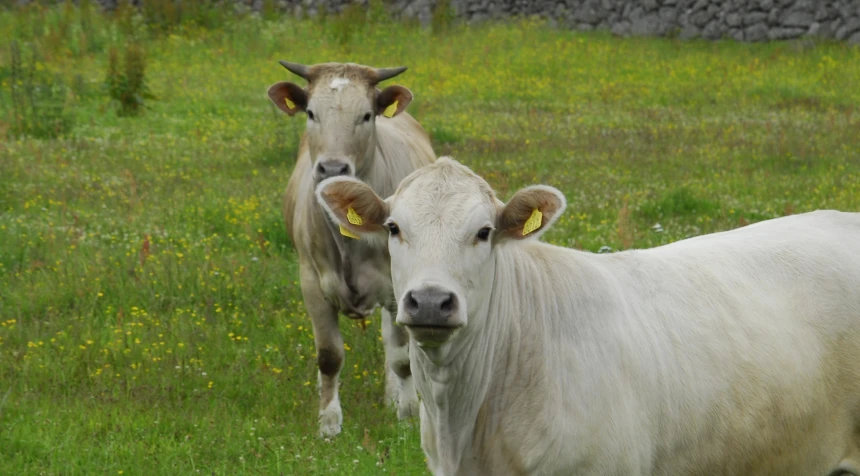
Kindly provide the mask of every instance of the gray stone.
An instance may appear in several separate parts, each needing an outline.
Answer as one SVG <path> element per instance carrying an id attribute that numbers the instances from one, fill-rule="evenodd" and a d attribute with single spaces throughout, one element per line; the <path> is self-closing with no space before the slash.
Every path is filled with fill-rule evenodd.
<path id="1" fill-rule="evenodd" d="M 630 29 L 630 33 L 635 36 L 653 36 L 662 34 L 667 29 L 657 14 L 650 14 L 638 20 L 633 22 Z"/>
<path id="2" fill-rule="evenodd" d="M 759 7 L 761 10 L 768 11 L 772 9 L 775 3 L 771 0 L 761 0 L 759 3 Z"/>
<path id="3" fill-rule="evenodd" d="M 642 0 L 642 4 L 646 11 L 652 11 L 657 9 L 659 5 L 658 4 L 656 0 Z"/>
<path id="4" fill-rule="evenodd" d="M 722 38 L 725 32 L 722 24 L 718 21 L 711 21 L 702 31 L 702 38 L 710 40 L 717 40 Z"/>
<path id="5" fill-rule="evenodd" d="M 768 32 L 768 39 L 773 40 L 785 40 L 800 37 L 806 32 L 807 28 L 797 27 L 779 27 L 775 28 L 771 28 Z"/>
<path id="6" fill-rule="evenodd" d="M 742 25 L 742 19 L 740 13 L 730 13 L 725 16 L 725 23 L 731 27 L 737 27 Z"/>
<path id="7" fill-rule="evenodd" d="M 768 14 L 761 12 L 749 12 L 743 19 L 743 24 L 746 26 L 757 24 L 763 22 L 767 19 Z"/>
<path id="8" fill-rule="evenodd" d="M 699 37 L 701 33 L 700 29 L 692 25 L 686 25 L 680 32 L 678 37 L 682 40 L 687 40 Z"/>
<path id="9" fill-rule="evenodd" d="M 729 36 L 736 41 L 741 42 L 745 41 L 744 40 L 744 34 L 742 29 L 734 29 L 729 31 Z"/>
<path id="10" fill-rule="evenodd" d="M 631 22 L 635 22 L 635 21 L 639 20 L 645 16 L 645 10 L 641 7 L 635 7 L 630 13 L 628 17 Z"/>
<path id="11" fill-rule="evenodd" d="M 713 17 L 707 13 L 707 11 L 702 10 L 692 14 L 689 18 L 689 22 L 697 27 L 704 27 Z"/>
<path id="12" fill-rule="evenodd" d="M 709 0 L 698 0 L 691 9 L 693 12 L 704 9 L 708 6 L 709 2 Z"/>
<path id="13" fill-rule="evenodd" d="M 808 11 L 795 10 L 786 12 L 783 16 L 781 23 L 786 26 L 793 27 L 802 27 L 807 28 L 814 22 L 814 14 Z"/>
<path id="14" fill-rule="evenodd" d="M 860 18 L 851 18 L 842 26 L 837 30 L 835 35 L 837 40 L 845 40 L 849 38 L 854 33 L 860 30 Z"/>
<path id="15" fill-rule="evenodd" d="M 572 18 L 577 21 L 586 23 L 593 24 L 599 23 L 601 19 L 601 15 L 594 9 L 588 6 L 584 6 L 573 13 Z"/>
<path id="16" fill-rule="evenodd" d="M 833 9 L 826 5 L 821 4 L 816 11 L 815 16 L 815 20 L 820 22 L 821 21 L 828 20 L 833 18 L 837 16 L 838 14 L 837 10 Z"/>
<path id="17" fill-rule="evenodd" d="M 677 17 L 677 10 L 673 8 L 667 7 L 661 7 L 659 13 L 660 19 L 667 23 L 674 23 Z"/>
<path id="18" fill-rule="evenodd" d="M 612 26 L 611 31 L 612 34 L 618 36 L 627 36 L 629 33 L 631 24 L 627 21 L 621 21 Z"/>
<path id="19" fill-rule="evenodd" d="M 819 36 L 819 32 L 821 29 L 821 23 L 817 22 L 813 22 L 810 26 L 806 33 L 807 36 Z"/>
<path id="20" fill-rule="evenodd" d="M 781 15 L 780 9 L 774 8 L 769 13 L 767 18 L 767 22 L 771 25 L 776 25 L 779 23 L 779 19 Z"/>
<path id="21" fill-rule="evenodd" d="M 856 45 L 860 45 L 860 31 L 856 32 L 851 36 L 847 39 L 848 44 Z"/>
<path id="22" fill-rule="evenodd" d="M 759 23 L 745 28 L 744 33 L 744 37 L 746 41 L 755 42 L 765 41 L 768 37 L 768 30 L 767 26 L 763 23 Z"/>

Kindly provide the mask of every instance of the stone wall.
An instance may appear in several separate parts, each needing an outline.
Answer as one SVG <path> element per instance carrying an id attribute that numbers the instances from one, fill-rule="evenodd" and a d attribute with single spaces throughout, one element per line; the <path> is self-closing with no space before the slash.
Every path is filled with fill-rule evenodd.
<path id="1" fill-rule="evenodd" d="M 700 38 L 712 40 L 725 38 L 753 42 L 793 39 L 806 36 L 840 40 L 860 45 L 860 0 L 447 0 L 450 6 L 459 18 L 472 22 L 518 16 L 539 16 L 558 26 L 580 30 L 604 29 L 620 36 L 677 36 L 683 39 Z M 288 14 L 314 16 L 324 4 L 327 12 L 338 12 L 351 3 L 367 4 L 367 0 L 276 0 L 277 7 Z M 416 19 L 429 25 L 437 0 L 382 0 L 395 14 Z M 263 0 L 232 0 L 237 8 L 257 10 L 263 6 Z M 118 0 L 98 0 L 109 9 Z M 138 3 L 146 0 L 133 0 Z"/>
<path id="2" fill-rule="evenodd" d="M 581 30 L 606 29 L 619 36 L 653 36 L 676 35 L 684 39 L 700 37 L 711 40 L 726 38 L 749 42 L 780 40 L 809 36 L 835 39 L 860 45 L 860 0 L 603 0 L 449 0 L 459 17 L 474 21 L 522 15 L 539 15 L 561 26 Z M 390 3 L 394 9 L 406 15 L 416 17 L 425 22 L 429 20 L 435 0 L 394 0 Z"/>

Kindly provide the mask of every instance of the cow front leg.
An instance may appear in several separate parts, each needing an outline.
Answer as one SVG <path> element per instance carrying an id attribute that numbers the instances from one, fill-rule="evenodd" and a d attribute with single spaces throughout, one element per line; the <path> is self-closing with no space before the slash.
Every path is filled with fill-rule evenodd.
<path id="1" fill-rule="evenodd" d="M 411 372 L 409 354 L 409 344 L 408 335 L 404 327 L 395 325 L 396 306 L 393 311 L 385 307 L 382 310 L 382 330 L 386 364 L 386 399 L 390 405 L 396 405 L 398 419 L 406 419 L 418 414 L 418 398 Z"/>
<path id="2" fill-rule="evenodd" d="M 342 424 L 342 413 L 338 393 L 339 374 L 343 364 L 344 354 L 343 340 L 338 325 L 338 310 L 325 299 L 314 274 L 302 272 L 302 289 L 303 297 L 313 328 L 318 370 L 318 387 L 320 399 L 319 422 L 319 432 L 322 437 L 334 436 L 340 433 Z"/>

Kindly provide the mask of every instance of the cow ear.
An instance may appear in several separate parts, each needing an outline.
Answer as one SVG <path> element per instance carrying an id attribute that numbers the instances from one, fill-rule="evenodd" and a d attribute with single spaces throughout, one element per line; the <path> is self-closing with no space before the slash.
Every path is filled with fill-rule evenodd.
<path id="1" fill-rule="evenodd" d="M 537 185 L 524 188 L 518 191 L 500 211 L 497 220 L 498 237 L 502 238 L 521 239 L 539 237 L 560 217 L 566 207 L 566 201 L 564 195 L 555 188 L 541 185 Z"/>
<path id="2" fill-rule="evenodd" d="M 410 90 L 402 86 L 397 85 L 393 85 L 386 88 L 378 94 L 376 102 L 377 113 L 390 118 L 400 114 L 411 103 L 413 96 Z"/>
<path id="3" fill-rule="evenodd" d="M 271 86 L 268 90 L 268 96 L 279 109 L 292 116 L 301 110 L 305 110 L 307 105 L 307 95 L 306 91 L 294 83 L 286 82 L 279 82 Z"/>
<path id="4" fill-rule="evenodd" d="M 373 234 L 387 231 L 384 225 L 389 213 L 388 205 L 385 201 L 378 197 L 371 187 L 360 180 L 350 177 L 333 177 L 320 182 L 316 189 L 317 200 L 333 221 L 341 226 L 341 233 L 347 236 L 351 234 L 358 236 Z"/>

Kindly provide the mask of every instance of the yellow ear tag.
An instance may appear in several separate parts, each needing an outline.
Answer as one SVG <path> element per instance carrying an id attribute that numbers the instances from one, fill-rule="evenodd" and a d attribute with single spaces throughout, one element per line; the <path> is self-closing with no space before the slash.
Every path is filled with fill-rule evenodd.
<path id="1" fill-rule="evenodd" d="M 394 117 L 393 116 L 397 109 L 398 105 L 398 100 L 396 100 L 384 110 L 383 115 L 388 118 Z"/>
<path id="2" fill-rule="evenodd" d="M 288 109 L 295 109 L 296 107 L 295 103 L 288 98 L 285 97 L 284 100 L 286 105 Z"/>
<path id="3" fill-rule="evenodd" d="M 542 221 L 542 213 L 537 209 L 535 209 L 529 218 L 525 223 L 522 231 L 522 235 L 525 236 L 540 228 Z"/>
<path id="4" fill-rule="evenodd" d="M 344 236 L 355 239 L 360 239 L 360 237 L 351 232 L 342 225 L 339 226 L 340 233 Z"/>
<path id="5" fill-rule="evenodd" d="M 340 232 L 342 235 L 347 237 L 356 239 L 360 239 L 360 237 L 352 233 L 341 225 L 340 226 Z"/>
<path id="6" fill-rule="evenodd" d="M 357 225 L 359 226 L 363 224 L 363 220 L 355 211 L 352 207 L 349 207 L 347 213 L 347 219 L 350 224 Z"/>

